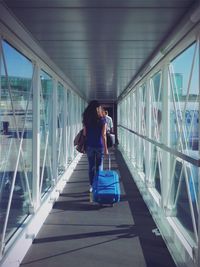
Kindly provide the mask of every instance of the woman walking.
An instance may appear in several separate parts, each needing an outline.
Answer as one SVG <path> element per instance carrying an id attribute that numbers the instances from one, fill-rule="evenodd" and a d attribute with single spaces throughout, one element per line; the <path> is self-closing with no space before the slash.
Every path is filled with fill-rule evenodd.
<path id="1" fill-rule="evenodd" d="M 94 176 L 96 171 L 100 170 L 101 167 L 102 169 L 103 158 L 103 154 L 107 155 L 108 151 L 106 139 L 106 121 L 104 117 L 102 115 L 102 108 L 99 103 L 98 101 L 94 100 L 90 102 L 88 106 L 85 110 L 83 114 L 83 123 L 84 129 L 83 133 L 86 138 L 86 151 L 88 159 L 89 167 L 89 176 L 90 188 L 90 192 L 92 192 L 92 187 Z"/>

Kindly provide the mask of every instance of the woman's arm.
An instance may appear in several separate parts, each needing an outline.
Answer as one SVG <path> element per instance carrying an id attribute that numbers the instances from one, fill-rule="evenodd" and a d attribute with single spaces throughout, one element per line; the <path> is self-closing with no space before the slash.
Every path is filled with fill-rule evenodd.
<path id="1" fill-rule="evenodd" d="M 104 149 L 104 154 L 107 155 L 108 155 L 107 141 L 106 134 L 106 126 L 107 128 L 106 124 L 104 124 L 102 130 L 102 137 Z"/>

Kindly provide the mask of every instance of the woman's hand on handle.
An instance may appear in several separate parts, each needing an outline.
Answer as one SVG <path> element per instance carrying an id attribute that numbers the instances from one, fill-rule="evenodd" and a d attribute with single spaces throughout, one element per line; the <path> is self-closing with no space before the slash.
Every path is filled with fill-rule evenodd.
<path id="1" fill-rule="evenodd" d="M 108 148 L 104 149 L 104 155 L 108 155 L 109 153 L 108 154 L 108 149 L 106 149 Z"/>

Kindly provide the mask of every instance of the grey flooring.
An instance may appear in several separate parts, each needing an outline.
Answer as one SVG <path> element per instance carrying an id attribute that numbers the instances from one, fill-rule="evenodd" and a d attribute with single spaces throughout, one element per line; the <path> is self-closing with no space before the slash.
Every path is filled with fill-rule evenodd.
<path id="1" fill-rule="evenodd" d="M 169 253 L 161 236 L 156 236 L 152 231 L 156 226 L 132 178 L 119 151 L 113 151 L 111 155 L 112 159 L 112 168 L 120 172 L 121 201 L 112 207 L 107 206 L 101 207 L 95 204 L 89 202 L 87 166 L 87 159 L 84 155 L 78 164 L 64 190 L 55 204 L 52 210 L 20 266 L 42 267 L 76 267 L 80 266 L 87 267 L 145 267 L 174 267 L 175 265 Z"/>

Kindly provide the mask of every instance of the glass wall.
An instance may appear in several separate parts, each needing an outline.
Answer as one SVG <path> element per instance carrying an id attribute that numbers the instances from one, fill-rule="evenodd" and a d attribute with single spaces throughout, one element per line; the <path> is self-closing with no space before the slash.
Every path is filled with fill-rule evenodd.
<path id="1" fill-rule="evenodd" d="M 177 245 L 177 250 L 182 253 L 180 248 L 185 248 L 184 255 L 190 255 L 192 261 L 195 265 L 197 260 L 198 234 L 199 206 L 199 168 L 200 164 L 199 151 L 199 94 L 200 90 L 199 85 L 199 40 L 195 42 L 193 37 L 190 42 L 182 43 L 179 49 L 173 50 L 156 66 L 144 76 L 118 104 L 118 127 L 120 148 L 130 166 L 130 162 L 134 172 L 134 178 L 139 188 L 141 187 L 141 192 L 155 219 L 158 223 L 170 245 L 171 240 L 178 240 L 181 244 Z M 126 145 L 130 141 L 133 145 L 131 146 L 134 151 L 130 156 Z M 131 120 L 131 125 L 127 124 L 127 118 Z M 131 100 L 129 110 L 129 97 Z M 165 225 L 161 224 L 165 221 Z M 174 238 L 177 234 L 178 238 Z M 171 229 L 166 232 L 166 229 Z"/>
<path id="2" fill-rule="evenodd" d="M 169 69 L 170 75 L 170 141 L 171 147 L 182 153 L 195 159 L 199 159 L 199 62 L 199 51 L 197 48 L 197 43 L 195 42 L 171 61 Z M 192 238 L 197 239 L 198 207 L 198 168 L 189 162 L 175 157 L 171 157 L 172 172 L 171 173 L 173 180 L 171 191 L 173 202 L 173 207 L 178 219 Z"/>
<path id="3" fill-rule="evenodd" d="M 20 53 L 5 41 L 2 41 L 1 46 L 1 70 L 0 77 L 1 81 L 0 94 L 0 174 L 0 238 L 3 238 L 7 242 L 11 236 L 29 214 L 29 208 L 32 204 L 32 195 L 31 191 L 32 187 L 32 138 L 33 130 L 32 121 L 33 117 L 32 102 L 32 86 L 33 66 L 30 60 Z"/>
<path id="4" fill-rule="evenodd" d="M 34 64 L 24 55 L 7 42 L 0 39 L 0 256 L 4 255 L 9 241 L 8 249 L 12 243 L 17 240 L 12 238 L 14 233 L 18 234 L 24 229 L 23 224 L 29 220 L 33 216 L 37 216 L 38 208 L 43 205 L 50 195 L 62 176 L 61 176 L 67 168 L 76 155 L 73 145 L 73 140 L 76 133 L 80 130 L 82 123 L 82 119 L 81 115 L 85 106 L 86 102 L 72 91 L 55 73 L 39 60 L 35 57 Z M 53 177 L 53 170 L 55 166 L 59 177 Z M 53 90 L 57 90 L 55 95 L 58 97 L 53 99 Z M 53 139 L 56 140 L 56 147 L 53 143 Z M 52 161 L 56 159 L 56 164 Z M 52 113 L 55 111 L 56 115 Z M 34 178 L 33 171 L 35 172 Z"/>

